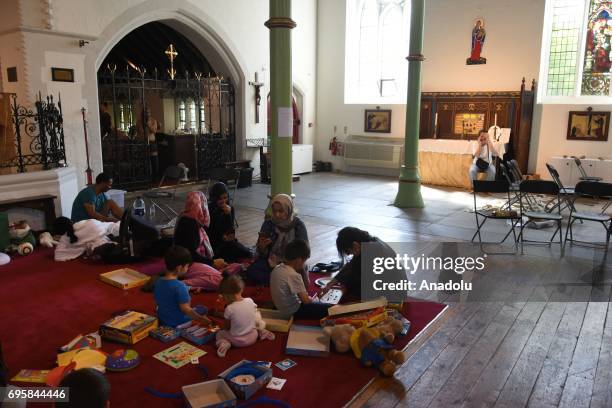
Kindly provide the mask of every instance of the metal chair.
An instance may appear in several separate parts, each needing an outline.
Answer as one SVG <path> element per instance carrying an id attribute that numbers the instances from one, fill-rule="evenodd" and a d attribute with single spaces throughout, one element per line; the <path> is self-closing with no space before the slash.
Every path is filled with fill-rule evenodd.
<path id="1" fill-rule="evenodd" d="M 581 163 L 580 159 L 574 156 L 574 160 L 577 167 L 581 175 L 579 178 L 582 181 L 593 181 L 595 182 L 604 180 L 602 179 L 604 178 L 593 176 L 588 176 Z"/>
<path id="2" fill-rule="evenodd" d="M 521 254 L 524 254 L 524 242 L 536 244 L 545 244 L 551 246 L 558 232 L 559 234 L 559 243 L 561 250 L 561 257 L 564 257 L 564 249 L 562 231 L 562 223 L 563 217 L 561 214 L 560 193 L 559 187 L 554 181 L 534 180 L 526 180 L 520 183 L 520 227 L 519 240 L 521 248 Z M 537 221 L 553 221 L 557 223 L 557 228 L 549 241 L 544 241 L 526 240 L 524 237 L 524 228 L 531 223 L 535 223 Z M 553 207 L 558 209 L 557 213 L 541 211 L 526 211 L 524 207 L 524 199 L 526 194 L 539 194 L 556 196 L 557 205 Z M 528 218 L 526 223 L 523 217 Z"/>
<path id="3" fill-rule="evenodd" d="M 569 240 L 570 246 L 575 244 L 581 246 L 585 246 L 599 248 L 600 246 L 593 242 L 574 240 L 572 225 L 576 220 L 596 222 L 600 223 L 604 228 L 606 232 L 606 238 L 605 251 L 607 252 L 609 246 L 610 238 L 612 234 L 612 216 L 602 213 L 598 214 L 594 213 L 570 211 L 568 227 L 565 236 L 565 245 Z M 573 203 L 579 197 L 607 197 L 610 203 L 612 200 L 612 184 L 608 183 L 603 183 L 592 181 L 582 181 L 577 184 L 575 188 L 575 194 L 573 198 Z"/>
<path id="4" fill-rule="evenodd" d="M 515 193 L 513 197 L 509 197 L 507 203 L 501 208 L 506 207 L 510 210 L 513 205 L 519 202 L 519 189 L 520 181 L 514 180 L 512 174 L 504 162 L 500 160 L 499 164 L 501 172 L 507 183 L 509 187 L 509 192 Z"/>
<path id="5" fill-rule="evenodd" d="M 500 213 L 492 210 L 478 209 L 477 204 L 477 193 L 505 193 L 510 203 L 510 184 L 506 181 L 489 181 L 473 180 L 474 211 L 477 230 L 472 237 L 471 242 L 478 236 L 478 240 L 481 250 L 484 252 L 483 244 L 500 244 L 504 243 L 511 233 L 514 238 L 514 251 L 510 252 L 485 252 L 488 254 L 516 254 L 517 246 L 517 237 L 515 231 L 515 226 L 519 223 L 520 219 L 519 215 L 514 211 L 509 208 L 505 213 Z M 512 225 L 502 240 L 498 242 L 482 242 L 481 229 L 488 219 L 503 220 L 510 220 Z"/>
<path id="6" fill-rule="evenodd" d="M 546 166 L 552 178 L 559 188 L 559 192 L 560 200 L 555 203 L 555 199 L 550 201 L 545 205 L 545 211 L 550 212 L 554 211 L 556 205 L 560 205 L 560 212 L 567 208 L 575 212 L 574 204 L 572 199 L 574 195 L 574 187 L 565 187 L 562 182 L 560 178 L 559 174 L 555 167 L 546 162 Z M 549 207 L 552 203 L 553 207 Z"/>

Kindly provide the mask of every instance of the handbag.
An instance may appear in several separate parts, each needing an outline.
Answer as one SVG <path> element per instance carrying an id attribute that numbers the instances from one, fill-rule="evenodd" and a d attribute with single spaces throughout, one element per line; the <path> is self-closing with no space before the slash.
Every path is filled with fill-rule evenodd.
<path id="1" fill-rule="evenodd" d="M 486 171 L 488 168 L 490 164 L 486 161 L 479 157 L 478 159 L 477 157 L 476 163 L 475 163 L 479 170 L 484 171 Z M 488 152 L 488 145 L 487 147 L 487 154 Z"/>

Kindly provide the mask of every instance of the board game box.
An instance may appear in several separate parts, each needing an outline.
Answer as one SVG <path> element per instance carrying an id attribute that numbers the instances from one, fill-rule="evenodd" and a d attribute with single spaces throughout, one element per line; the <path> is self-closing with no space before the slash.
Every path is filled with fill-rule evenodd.
<path id="1" fill-rule="evenodd" d="M 183 341 L 166 349 L 154 355 L 153 357 L 174 368 L 180 368 L 190 363 L 193 358 L 198 358 L 206 354 L 206 352 L 192 345 Z"/>
<path id="2" fill-rule="evenodd" d="M 294 325 L 290 329 L 287 341 L 286 350 L 287 354 L 295 355 L 314 356 L 325 357 L 329 355 L 330 345 L 330 338 L 328 334 L 324 332 L 322 328 L 317 326 Z"/>
<path id="3" fill-rule="evenodd" d="M 266 386 L 272 377 L 272 369 L 268 367 L 266 362 L 254 362 L 247 360 L 243 360 L 233 365 L 226 370 L 219 374 L 219 377 L 225 380 L 236 396 L 240 399 L 244 400 L 248 399 L 260 389 Z"/>
<path id="4" fill-rule="evenodd" d="M 149 281 L 150 277 L 135 270 L 128 268 L 123 268 L 107 272 L 99 275 L 99 279 L 104 282 L 125 290 L 143 285 Z"/>
<path id="5" fill-rule="evenodd" d="M 134 344 L 148 336 L 150 331 L 158 327 L 158 321 L 156 317 L 133 311 L 127 311 L 112 318 L 100 326 L 99 332 L 102 338 L 126 344 Z"/>
<path id="6" fill-rule="evenodd" d="M 218 325 L 212 324 L 208 326 L 204 326 L 196 323 L 191 321 L 177 327 L 182 337 L 198 345 L 202 345 L 206 343 L 215 338 L 216 332 L 220 330 L 220 328 Z"/>
<path id="7" fill-rule="evenodd" d="M 210 381 L 184 386 L 182 387 L 182 391 L 186 405 L 190 408 L 224 408 L 235 407 L 237 398 L 225 381 L 221 379 L 216 379 Z"/>

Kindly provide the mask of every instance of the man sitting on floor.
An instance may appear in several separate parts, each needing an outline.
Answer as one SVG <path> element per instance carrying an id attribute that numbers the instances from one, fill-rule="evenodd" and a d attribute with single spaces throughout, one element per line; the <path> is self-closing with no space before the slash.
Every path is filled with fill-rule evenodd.
<path id="1" fill-rule="evenodd" d="M 75 199 L 72 208 L 71 218 L 74 223 L 88 219 L 94 219 L 105 222 L 115 222 L 121 219 L 124 211 L 112 200 L 107 198 L 105 193 L 112 188 L 112 178 L 105 173 L 100 173 L 96 178 L 95 185 L 88 186 L 81 190 Z"/>

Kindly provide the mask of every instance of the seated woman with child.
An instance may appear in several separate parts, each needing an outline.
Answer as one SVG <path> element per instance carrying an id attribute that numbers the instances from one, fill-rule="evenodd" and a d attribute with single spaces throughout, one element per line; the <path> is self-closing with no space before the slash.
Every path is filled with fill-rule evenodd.
<path id="1" fill-rule="evenodd" d="M 268 285 L 270 281 L 270 273 L 275 266 L 283 261 L 285 249 L 288 243 L 296 239 L 300 239 L 308 243 L 308 234 L 305 224 L 295 214 L 293 200 L 289 195 L 283 194 L 277 194 L 272 200 L 270 205 L 271 211 L 271 217 L 263 222 L 259 233 L 259 237 L 256 246 L 258 259 L 247 269 L 246 273 L 248 280 L 259 285 Z M 306 286 L 308 286 L 308 277 L 306 269 L 299 271 Z"/>

